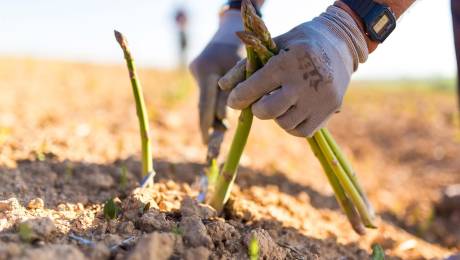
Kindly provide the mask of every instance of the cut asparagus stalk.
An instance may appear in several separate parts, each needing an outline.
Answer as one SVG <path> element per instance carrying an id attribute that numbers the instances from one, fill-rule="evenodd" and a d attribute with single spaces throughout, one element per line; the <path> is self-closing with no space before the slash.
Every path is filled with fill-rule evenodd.
<path id="1" fill-rule="evenodd" d="M 136 106 L 136 110 L 139 123 L 142 151 L 141 150 L 142 166 L 142 175 L 144 178 L 143 185 L 148 184 L 153 182 L 153 177 L 155 174 L 153 167 L 152 154 L 149 126 L 147 111 L 143 95 L 142 88 L 137 76 L 135 64 L 130 52 L 126 38 L 118 31 L 114 31 L 116 39 L 123 51 L 126 62 L 128 69 L 134 97 Z"/>
<path id="2" fill-rule="evenodd" d="M 369 201 L 357 178 L 356 174 L 351 165 L 347 159 L 342 152 L 339 146 L 334 139 L 328 129 L 324 128 L 320 130 L 328 143 L 334 154 L 345 171 L 353 184 L 361 196 L 365 204 L 370 215 L 374 219 L 375 217 L 375 211 Z"/>
<path id="3" fill-rule="evenodd" d="M 373 220 L 372 218 L 367 210 L 367 206 L 359 193 L 348 176 L 345 172 L 342 166 L 337 159 L 322 133 L 323 132 L 319 131 L 313 137 L 318 144 L 323 154 L 326 159 L 327 163 L 332 169 L 342 186 L 346 193 L 350 198 L 355 206 L 359 214 L 364 225 L 369 228 L 373 228 L 377 227 L 373 224 Z"/>
<path id="4" fill-rule="evenodd" d="M 307 138 L 308 141 L 313 152 L 319 161 L 323 168 L 330 184 L 332 187 L 337 201 L 340 207 L 345 213 L 352 227 L 357 233 L 362 235 L 365 234 L 365 229 L 361 222 L 360 216 L 354 207 L 351 200 L 347 197 L 340 183 L 331 167 L 329 165 L 320 148 L 318 144 L 314 138 Z"/>

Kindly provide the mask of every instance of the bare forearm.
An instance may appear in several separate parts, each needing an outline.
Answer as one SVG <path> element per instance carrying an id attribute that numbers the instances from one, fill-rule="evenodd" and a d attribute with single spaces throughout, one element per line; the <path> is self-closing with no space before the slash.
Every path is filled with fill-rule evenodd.
<path id="1" fill-rule="evenodd" d="M 390 7 L 395 14 L 398 19 L 416 0 L 376 0 L 376 2 L 387 5 Z"/>

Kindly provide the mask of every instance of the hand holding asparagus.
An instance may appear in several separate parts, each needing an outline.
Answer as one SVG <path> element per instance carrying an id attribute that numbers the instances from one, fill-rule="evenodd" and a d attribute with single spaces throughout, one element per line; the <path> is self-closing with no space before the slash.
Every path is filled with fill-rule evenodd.
<path id="1" fill-rule="evenodd" d="M 288 132 L 297 136 L 310 136 L 340 105 L 341 99 L 349 81 L 350 76 L 358 61 L 346 55 L 331 61 L 329 55 L 342 55 L 339 51 L 327 41 L 332 39 L 321 35 L 315 35 L 316 41 L 291 42 L 293 35 L 319 33 L 311 28 L 281 38 L 283 50 L 279 55 L 276 43 L 272 40 L 269 32 L 249 1 L 243 1 L 242 14 L 245 31 L 237 34 L 247 47 L 247 61 L 238 64 L 220 82 L 222 88 L 230 89 L 239 82 L 230 95 L 229 103 L 232 107 L 243 109 L 227 160 L 221 173 L 217 180 L 215 191 L 209 203 L 220 211 L 227 200 L 236 175 L 237 167 L 249 133 L 252 121 L 252 112 L 263 119 L 276 118 L 278 123 Z M 326 129 L 319 129 L 308 141 L 313 151 L 322 165 L 336 195 L 337 201 L 348 217 L 355 231 L 360 234 L 364 233 L 363 225 L 370 228 L 375 227 L 373 223 L 373 211 L 369 203 L 357 181 L 353 171 L 330 134 Z M 308 111 L 307 109 L 315 106 L 327 112 Z M 298 69 L 300 73 L 289 74 L 293 70 L 283 71 L 281 68 Z M 246 81 L 239 83 L 242 79 L 242 72 L 245 72 Z M 348 52 L 345 43 L 340 48 Z M 298 102 L 300 97 L 310 102 Z M 332 96 L 332 103 L 327 104 Z M 258 71 L 264 64 L 268 64 Z M 322 68 L 318 64 L 325 64 Z M 277 68 L 277 74 L 273 73 Z"/>

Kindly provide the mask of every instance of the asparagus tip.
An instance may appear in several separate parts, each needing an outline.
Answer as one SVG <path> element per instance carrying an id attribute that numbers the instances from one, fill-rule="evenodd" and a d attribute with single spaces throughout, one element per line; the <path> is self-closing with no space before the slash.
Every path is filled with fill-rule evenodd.
<path id="1" fill-rule="evenodd" d="M 123 49 L 126 49 L 127 45 L 127 41 L 125 37 L 118 31 L 116 30 L 114 30 L 114 34 L 117 41 Z"/>
<path id="2" fill-rule="evenodd" d="M 251 16 L 257 16 L 257 13 L 251 1 L 249 0 L 243 0 L 242 3 L 241 10 L 243 14 L 249 14 Z"/>
<path id="3" fill-rule="evenodd" d="M 262 43 L 257 37 L 254 33 L 245 31 L 238 31 L 240 32 L 236 32 L 236 34 L 244 44 L 250 46 L 248 47 L 253 47 L 257 46 L 262 45 Z"/>
<path id="4" fill-rule="evenodd" d="M 253 31 L 253 21 L 255 17 L 259 17 L 258 16 L 254 7 L 251 1 L 249 0 L 243 0 L 242 2 L 241 9 L 241 13 L 245 29 L 249 31 Z"/>

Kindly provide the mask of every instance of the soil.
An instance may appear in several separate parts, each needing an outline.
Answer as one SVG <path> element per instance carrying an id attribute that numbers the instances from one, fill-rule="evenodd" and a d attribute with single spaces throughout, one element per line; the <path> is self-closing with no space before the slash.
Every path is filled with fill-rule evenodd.
<path id="1" fill-rule="evenodd" d="M 460 213 L 439 207 L 444 188 L 451 184 L 460 183 L 460 142 L 454 92 L 419 88 L 364 88 L 356 84 L 350 90 L 341 112 L 332 119 L 328 126 L 352 162 L 379 216 L 377 229 L 360 236 L 353 232 L 339 208 L 320 166 L 304 140 L 286 135 L 274 123 L 256 120 L 244 155 L 235 187 L 223 214 L 219 215 L 209 206 L 196 202 L 198 182 L 204 168 L 206 149 L 201 143 L 197 126 L 196 91 L 189 75 L 172 71 L 140 70 L 150 114 L 154 149 L 155 186 L 144 189 L 138 188 L 140 173 L 138 125 L 127 72 L 123 66 L 98 65 L 14 58 L 0 58 L 0 226 L 0 259 L 248 259 L 248 245 L 254 237 L 258 241 L 260 259 L 369 259 L 372 244 L 378 243 L 384 248 L 387 259 L 442 259 L 460 249 Z M 116 219 L 105 219 L 104 203 L 112 198 L 119 209 Z M 229 123 L 235 125 L 237 113 L 231 111 Z M 223 146 L 224 155 L 228 148 L 231 130 Z"/>

